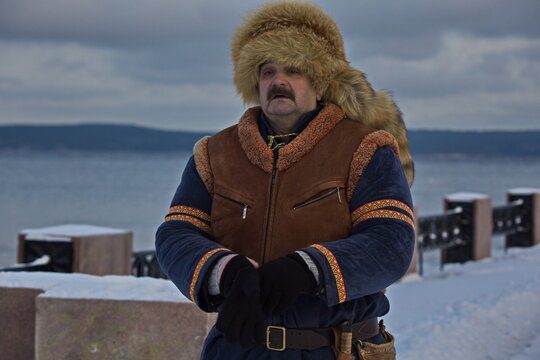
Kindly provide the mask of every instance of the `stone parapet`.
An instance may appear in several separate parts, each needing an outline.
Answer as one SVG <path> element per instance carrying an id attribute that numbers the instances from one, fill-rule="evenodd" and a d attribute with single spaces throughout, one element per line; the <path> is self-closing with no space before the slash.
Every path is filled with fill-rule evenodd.
<path id="1" fill-rule="evenodd" d="M 490 197 L 483 194 L 471 193 L 458 193 L 445 196 L 444 201 L 444 205 L 445 211 L 459 207 L 463 208 L 463 213 L 467 220 L 462 229 L 463 244 L 441 251 L 442 263 L 476 261 L 491 257 L 492 237 L 493 232 L 492 205 L 492 201 Z"/>
<path id="2" fill-rule="evenodd" d="M 61 225 L 49 227 L 23 230 L 18 236 L 18 263 L 24 263 L 31 262 L 45 254 L 51 258 L 51 263 L 43 270 L 48 271 L 69 272 L 99 275 L 131 275 L 131 266 L 133 233 L 128 231 L 89 225 Z"/>
<path id="3" fill-rule="evenodd" d="M 215 321 L 214 317 L 200 311 L 191 303 L 186 302 L 178 303 L 171 302 L 93 299 L 71 299 L 47 297 L 38 297 L 36 303 L 37 310 L 36 327 L 36 359 L 41 360 L 74 359 L 133 359 L 151 359 L 155 360 L 164 359 L 187 360 L 199 358 L 204 339 Z"/>
<path id="4" fill-rule="evenodd" d="M 208 332 L 215 322 L 215 314 L 204 313 L 179 293 L 175 286 L 168 280 L 125 276 L 95 276 L 91 275 L 36 272 L 29 273 L 15 272 L 11 273 L 0 273 L 0 320 L 2 324 L 0 340 L 0 357 L 12 360 L 53 359 L 195 359 L 199 357 L 203 342 Z"/>
<path id="5" fill-rule="evenodd" d="M 520 199 L 523 201 L 526 208 L 525 218 L 521 221 L 525 224 L 526 230 L 515 234 L 509 235 L 506 237 L 507 247 L 512 246 L 534 246 L 540 244 L 540 189 L 536 188 L 516 188 L 508 190 L 507 199 L 510 202 Z"/>
<path id="6" fill-rule="evenodd" d="M 413 254 L 410 265 L 405 275 L 407 275 L 417 273 L 418 262 L 419 252 L 419 244 L 418 233 L 419 232 L 415 231 L 415 242 Z M 414 221 L 417 229 L 419 220 L 418 211 L 418 207 L 414 205 Z"/>
<path id="7" fill-rule="evenodd" d="M 34 359 L 35 343 L 34 329 L 36 314 L 36 307 L 35 305 L 36 297 L 44 291 L 40 289 L 0 287 L 0 358 L 14 360 L 28 360 Z"/>

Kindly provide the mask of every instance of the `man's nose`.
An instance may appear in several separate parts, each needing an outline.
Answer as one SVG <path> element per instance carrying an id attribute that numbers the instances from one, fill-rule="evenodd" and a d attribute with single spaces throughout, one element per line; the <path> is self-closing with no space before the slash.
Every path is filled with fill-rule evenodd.
<path id="1" fill-rule="evenodd" d="M 282 87 L 286 85 L 287 84 L 286 79 L 286 74 L 283 72 L 278 71 L 275 75 L 273 79 L 272 78 L 272 83 L 273 85 Z"/>

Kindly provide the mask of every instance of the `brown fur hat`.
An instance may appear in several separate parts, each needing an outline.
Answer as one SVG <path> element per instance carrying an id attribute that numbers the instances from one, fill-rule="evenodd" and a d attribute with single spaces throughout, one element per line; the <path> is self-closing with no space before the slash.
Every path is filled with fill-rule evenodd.
<path id="1" fill-rule="evenodd" d="M 348 118 L 358 121 L 370 127 L 387 131 L 396 137 L 400 151 L 400 158 L 410 186 L 414 177 L 414 166 L 408 147 L 407 133 L 400 111 L 386 91 L 375 91 L 366 79 L 364 73 L 350 66 L 345 54 L 343 38 L 337 25 L 333 19 L 315 4 L 303 1 L 274 1 L 263 5 L 248 15 L 233 35 L 231 48 L 234 71 L 234 83 L 245 104 L 259 104 L 258 87 L 260 65 L 268 61 L 283 63 L 298 68 L 310 77 L 317 93 L 321 94 L 323 102 L 337 104 Z"/>

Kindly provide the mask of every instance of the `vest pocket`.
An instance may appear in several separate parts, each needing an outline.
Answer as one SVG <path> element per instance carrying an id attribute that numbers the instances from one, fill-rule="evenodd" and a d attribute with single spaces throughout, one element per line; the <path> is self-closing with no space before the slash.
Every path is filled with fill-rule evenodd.
<path id="1" fill-rule="evenodd" d="M 214 195 L 219 197 L 229 202 L 238 206 L 239 210 L 239 215 L 242 219 L 246 219 L 248 214 L 248 209 L 251 207 L 243 201 L 236 200 L 228 196 L 223 195 L 218 193 L 214 193 Z"/>
<path id="2" fill-rule="evenodd" d="M 332 196 L 336 196 L 336 200 L 338 203 L 342 203 L 344 194 L 343 193 L 343 187 L 336 186 L 336 187 L 322 191 L 313 197 L 309 199 L 302 202 L 298 203 L 293 206 L 293 210 L 295 210 L 308 206 L 325 199 Z"/>

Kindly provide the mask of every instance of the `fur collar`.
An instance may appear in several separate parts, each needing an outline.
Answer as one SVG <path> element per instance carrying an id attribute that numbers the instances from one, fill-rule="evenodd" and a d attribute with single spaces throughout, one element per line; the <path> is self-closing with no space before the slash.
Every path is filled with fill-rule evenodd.
<path id="1" fill-rule="evenodd" d="M 330 103 L 322 109 L 319 113 L 299 135 L 283 148 L 279 149 L 279 154 L 277 168 L 280 172 L 287 169 L 311 151 L 320 140 L 325 136 L 344 118 L 343 113 L 339 107 Z M 272 172 L 274 157 L 272 152 L 268 147 L 264 140 L 260 135 L 257 123 L 257 118 L 262 110 L 260 106 L 249 108 L 243 115 L 238 124 L 238 133 L 240 142 L 243 150 L 251 163 L 268 173 Z"/>

